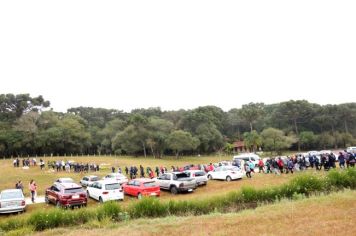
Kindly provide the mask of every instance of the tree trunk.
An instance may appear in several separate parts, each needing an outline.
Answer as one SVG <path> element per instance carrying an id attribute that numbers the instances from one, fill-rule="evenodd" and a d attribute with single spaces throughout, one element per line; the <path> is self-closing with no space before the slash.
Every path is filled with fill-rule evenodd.
<path id="1" fill-rule="evenodd" d="M 348 127 L 346 119 L 344 120 L 345 132 L 348 133 Z"/>
<path id="2" fill-rule="evenodd" d="M 333 136 L 335 141 L 334 144 L 334 148 L 337 149 L 338 147 L 336 137 L 335 139 L 335 134 L 334 125 L 331 125 L 332 132 L 332 136 Z"/>
<path id="3" fill-rule="evenodd" d="M 250 124 L 250 130 L 252 133 L 253 129 L 252 122 L 248 123 Z"/>
<path id="4" fill-rule="evenodd" d="M 299 133 L 297 124 L 297 120 L 295 119 L 294 119 L 295 133 L 296 131 L 297 140 L 298 152 L 300 152 L 300 148 Z"/>
<path id="5" fill-rule="evenodd" d="M 179 155 L 179 151 L 177 149 L 176 154 L 176 159 L 178 159 Z"/>
<path id="6" fill-rule="evenodd" d="M 150 147 L 152 154 L 155 160 L 155 158 L 156 158 L 153 147 L 151 144 Z"/>
<path id="7" fill-rule="evenodd" d="M 145 144 L 146 143 L 142 142 L 144 154 L 145 159 L 147 157 Z"/>

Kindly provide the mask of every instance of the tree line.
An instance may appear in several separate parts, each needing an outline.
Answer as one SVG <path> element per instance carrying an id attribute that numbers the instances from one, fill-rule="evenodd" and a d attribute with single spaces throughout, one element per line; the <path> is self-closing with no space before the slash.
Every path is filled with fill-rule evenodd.
<path id="1" fill-rule="evenodd" d="M 246 104 L 239 108 L 232 109 L 227 112 L 216 106 L 203 106 L 189 110 L 162 111 L 158 106 L 146 109 L 135 109 L 130 112 L 124 112 L 120 110 L 88 107 L 69 108 L 65 113 L 53 111 L 50 107 L 50 102 L 45 100 L 42 96 L 32 97 L 28 94 L 0 94 L 0 156 L 55 155 L 109 154 L 152 155 L 159 158 L 165 155 L 200 154 L 210 154 L 218 152 L 233 153 L 233 141 L 243 140 L 247 148 L 252 151 L 260 150 L 278 152 L 288 149 L 298 150 L 340 148 L 356 144 L 356 103 L 348 103 L 336 105 L 321 105 L 302 100 L 292 100 L 274 104 L 252 103 Z"/>

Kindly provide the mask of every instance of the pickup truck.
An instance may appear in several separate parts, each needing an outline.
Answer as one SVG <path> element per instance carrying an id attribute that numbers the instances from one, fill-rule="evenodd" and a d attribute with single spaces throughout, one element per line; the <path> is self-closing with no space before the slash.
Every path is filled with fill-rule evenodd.
<path id="1" fill-rule="evenodd" d="M 161 189 L 169 190 L 172 194 L 176 194 L 180 192 L 192 192 L 196 187 L 197 186 L 196 181 L 194 178 L 190 178 L 188 174 L 184 172 L 173 172 L 169 173 L 165 173 L 155 179 L 156 183 L 160 186 Z"/>

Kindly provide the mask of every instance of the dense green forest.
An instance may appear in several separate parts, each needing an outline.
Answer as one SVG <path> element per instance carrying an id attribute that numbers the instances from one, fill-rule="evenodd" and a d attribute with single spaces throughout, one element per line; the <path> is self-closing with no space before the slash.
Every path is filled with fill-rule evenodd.
<path id="1" fill-rule="evenodd" d="M 8 157 L 13 156 L 42 155 L 113 154 L 146 155 L 153 155 L 159 158 L 165 155 L 198 154 L 210 154 L 218 152 L 233 152 L 233 141 L 244 140 L 245 145 L 251 150 L 278 151 L 287 149 L 298 150 L 340 148 L 356 144 L 356 103 L 350 103 L 335 105 L 319 105 L 303 100 L 292 100 L 275 104 L 252 103 L 244 105 L 240 108 L 235 108 L 226 112 L 215 106 L 204 106 L 189 110 L 163 111 L 158 107 L 143 109 L 135 109 L 128 113 L 120 110 L 88 107 L 69 108 L 66 113 L 52 111 L 50 107 L 50 102 L 45 100 L 42 96 L 32 97 L 28 94 L 0 94 L 0 156 Z"/>

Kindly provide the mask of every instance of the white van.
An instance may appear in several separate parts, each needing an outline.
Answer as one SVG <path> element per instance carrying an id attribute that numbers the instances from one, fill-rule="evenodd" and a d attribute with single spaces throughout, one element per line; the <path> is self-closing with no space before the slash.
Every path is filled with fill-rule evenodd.
<path id="1" fill-rule="evenodd" d="M 348 147 L 346 151 L 349 153 L 356 153 L 356 147 L 355 146 L 353 147 Z"/>
<path id="2" fill-rule="evenodd" d="M 254 166 L 258 166 L 258 163 L 261 158 L 256 154 L 254 153 L 245 153 L 243 154 L 238 155 L 234 156 L 233 157 L 233 161 L 235 161 L 239 160 L 239 161 L 243 160 L 244 162 L 251 161 L 256 165 Z"/>

